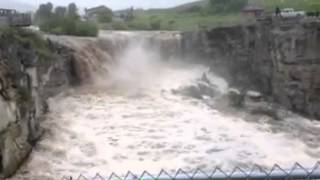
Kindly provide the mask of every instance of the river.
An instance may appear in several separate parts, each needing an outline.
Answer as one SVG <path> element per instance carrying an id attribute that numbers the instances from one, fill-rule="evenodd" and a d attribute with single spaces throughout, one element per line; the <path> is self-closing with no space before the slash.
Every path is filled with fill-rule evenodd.
<path id="1" fill-rule="evenodd" d="M 42 125 L 46 131 L 27 161 L 12 179 L 60 179 L 64 176 L 72 176 L 76 177 L 83 174 L 89 177 L 99 173 L 104 176 L 108 176 L 113 172 L 123 175 L 129 170 L 136 173 L 141 173 L 145 170 L 155 174 L 164 169 L 172 173 L 179 168 L 189 171 L 199 168 L 205 171 L 212 171 L 216 166 L 230 171 L 236 166 L 247 169 L 257 164 L 269 169 L 275 162 L 289 169 L 296 161 L 307 166 L 311 166 L 319 159 L 320 123 L 293 114 L 280 122 L 265 116 L 255 117 L 254 122 L 248 113 L 239 111 L 235 114 L 213 108 L 201 100 L 171 92 L 183 86 L 193 84 L 202 77 L 204 72 L 208 72 L 208 68 L 201 65 L 187 64 L 182 60 L 163 60 L 156 52 L 141 45 L 137 44 L 124 50 L 117 60 L 117 66 L 110 71 L 108 77 L 96 75 L 94 84 L 79 87 L 69 90 L 49 99 L 50 111 Z M 220 77 L 210 74 L 212 82 L 217 86 L 219 92 L 217 96 L 224 96 L 228 87 L 227 83 Z"/>

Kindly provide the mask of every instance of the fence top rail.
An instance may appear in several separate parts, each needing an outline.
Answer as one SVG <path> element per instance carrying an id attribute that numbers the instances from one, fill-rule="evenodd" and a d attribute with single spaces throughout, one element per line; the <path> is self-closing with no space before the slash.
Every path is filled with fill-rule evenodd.
<path id="1" fill-rule="evenodd" d="M 255 165 L 250 171 L 246 171 L 238 167 L 237 167 L 232 171 L 229 172 L 221 170 L 220 168 L 217 168 L 211 172 L 205 172 L 199 169 L 193 172 L 187 172 L 181 169 L 180 169 L 174 174 L 166 172 L 168 171 L 163 170 L 157 175 L 152 174 L 145 170 L 142 174 L 135 174 L 129 171 L 126 175 L 122 176 L 113 173 L 109 176 L 103 176 L 97 173 L 94 177 L 81 174 L 77 177 L 73 177 L 67 176 L 63 177 L 62 180 L 205 180 L 209 179 L 216 180 L 252 180 L 285 180 L 289 179 L 300 180 L 305 179 L 316 180 L 320 180 L 320 160 L 311 168 L 306 168 L 298 163 L 294 164 L 293 168 L 287 169 L 282 169 L 279 165 L 275 164 L 270 170 L 264 170 L 261 166 Z"/>

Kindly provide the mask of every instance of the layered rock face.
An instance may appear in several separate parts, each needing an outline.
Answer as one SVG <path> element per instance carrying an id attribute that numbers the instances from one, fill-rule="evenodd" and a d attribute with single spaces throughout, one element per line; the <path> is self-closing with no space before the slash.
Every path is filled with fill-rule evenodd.
<path id="1" fill-rule="evenodd" d="M 320 119 L 320 22 L 301 20 L 288 20 L 271 19 L 261 21 L 254 25 L 242 27 L 217 28 L 206 32 L 200 32 L 184 33 L 184 52 L 193 52 L 191 55 L 204 58 L 213 71 L 225 77 L 232 85 L 242 89 L 256 89 L 271 97 L 275 101 L 289 108 L 296 112 Z"/>
<path id="2" fill-rule="evenodd" d="M 159 50 L 161 55 L 169 59 L 181 54 L 192 59 L 198 57 L 210 65 L 212 71 L 225 77 L 233 86 L 247 90 L 258 90 L 271 97 L 277 102 L 295 111 L 320 119 L 320 22 L 300 22 L 262 21 L 255 25 L 243 27 L 218 28 L 207 32 L 200 32 L 182 33 L 182 38 L 179 32 L 172 33 L 144 34 L 143 40 L 145 45 Z M 71 85 L 90 82 L 95 73 L 108 73 L 114 61 L 128 45 L 138 43 L 141 34 L 112 34 L 96 38 L 49 37 L 50 40 L 44 40 L 29 33 L 21 32 L 9 33 L 0 31 L 0 167 L 0 175 L 11 176 L 31 150 L 33 145 L 41 134 L 40 123 L 43 115 L 47 109 L 46 100 L 67 88 Z M 137 57 L 132 57 L 133 62 Z"/>
<path id="3" fill-rule="evenodd" d="M 13 174 L 31 151 L 34 144 L 41 135 L 42 132 L 39 124 L 45 113 L 49 108 L 46 103 L 47 99 L 63 91 L 72 85 L 85 85 L 100 80 L 95 78 L 95 74 L 99 74 L 99 77 L 107 77 L 110 70 L 116 64 L 115 59 L 129 46 L 133 46 L 142 43 L 151 48 L 158 49 L 161 55 L 170 58 L 180 53 L 180 38 L 179 33 L 147 33 L 143 34 L 137 33 L 114 33 L 110 32 L 103 34 L 98 38 L 88 38 L 61 36 L 62 37 L 46 35 L 41 37 L 27 31 L 9 29 L 7 30 L 0 30 L 0 137 L 0 174 L 6 177 Z M 139 57 L 132 57 L 133 62 Z"/>
<path id="4" fill-rule="evenodd" d="M 0 32 L 0 176 L 8 176 L 12 175 L 27 156 L 31 150 L 35 142 L 41 136 L 41 130 L 39 124 L 44 114 L 47 110 L 46 99 L 60 92 L 70 84 L 73 80 L 71 72 L 71 53 L 65 48 L 49 42 L 45 41 L 31 33 L 27 32 L 11 30 L 4 30 Z M 50 53 L 45 51 L 50 50 Z"/>

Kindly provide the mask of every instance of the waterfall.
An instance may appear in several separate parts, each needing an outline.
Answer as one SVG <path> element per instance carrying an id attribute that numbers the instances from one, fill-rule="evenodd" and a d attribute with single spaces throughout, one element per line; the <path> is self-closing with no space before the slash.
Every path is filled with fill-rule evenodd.
<path id="1" fill-rule="evenodd" d="M 50 39 L 68 47 L 74 51 L 74 57 L 73 62 L 76 75 L 81 82 L 86 83 L 94 81 L 94 78 L 98 76 L 108 76 L 108 72 L 113 70 L 118 62 L 116 59 L 123 56 L 124 52 L 132 51 L 131 52 L 133 62 L 135 58 L 134 49 L 138 51 L 144 49 L 148 49 L 149 52 L 154 52 L 160 55 L 162 59 L 170 60 L 181 55 L 181 36 L 179 32 L 118 32 L 106 31 L 101 33 L 99 38 L 79 38 L 63 37 L 49 36 Z"/>
<path id="2" fill-rule="evenodd" d="M 216 166 L 229 170 L 237 166 L 244 168 L 257 164 L 268 168 L 277 163 L 285 167 L 291 166 L 296 161 L 304 165 L 314 164 L 319 155 L 319 149 L 311 147 L 318 147 L 320 123 L 310 121 L 305 118 L 292 114 L 282 121 L 276 121 L 268 116 L 260 115 L 252 115 L 242 110 L 237 110 L 224 106 L 223 111 L 211 103 L 223 104 L 228 86 L 224 79 L 210 72 L 207 66 L 195 63 L 200 61 L 195 58 L 193 63 L 186 62 L 183 56 L 183 41 L 180 32 L 102 32 L 98 38 L 50 37 L 51 39 L 67 46 L 74 50 L 74 62 L 77 73 L 82 82 L 80 86 L 63 93 L 49 100 L 50 111 L 42 125 L 46 132 L 43 138 L 37 145 L 30 158 L 14 178 L 16 179 L 28 177 L 32 179 L 59 178 L 65 175 L 76 177 L 80 174 L 91 176 L 97 173 L 106 176 L 114 172 L 123 175 L 129 170 L 137 173 L 147 170 L 152 173 L 157 173 L 162 169 L 172 172 L 180 168 L 189 172 L 198 168 L 208 172 L 213 170 Z"/>

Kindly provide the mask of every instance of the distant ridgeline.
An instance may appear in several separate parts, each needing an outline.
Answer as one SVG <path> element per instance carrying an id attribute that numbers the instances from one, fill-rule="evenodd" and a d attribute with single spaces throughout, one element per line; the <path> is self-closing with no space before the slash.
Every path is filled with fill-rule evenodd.
<path id="1" fill-rule="evenodd" d="M 32 23 L 31 18 L 31 14 L 25 13 L 19 13 L 15 10 L 11 9 L 0 9 L 0 27 L 11 26 L 17 26 L 15 27 L 24 26 L 30 26 Z"/>

